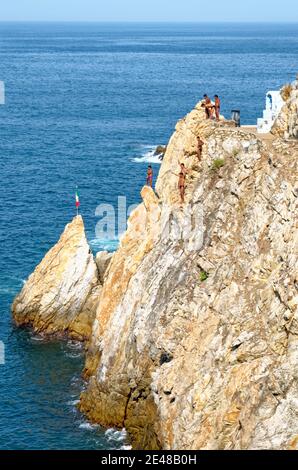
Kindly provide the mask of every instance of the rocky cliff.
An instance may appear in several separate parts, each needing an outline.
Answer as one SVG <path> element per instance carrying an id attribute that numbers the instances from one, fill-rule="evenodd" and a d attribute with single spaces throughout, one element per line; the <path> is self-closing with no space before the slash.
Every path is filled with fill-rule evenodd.
<path id="1" fill-rule="evenodd" d="M 128 229 L 112 259 L 97 309 L 85 371 L 88 382 L 87 390 L 82 393 L 80 407 L 91 420 L 107 426 L 126 427 L 135 448 L 150 449 L 279 449 L 298 448 L 298 325 L 297 302 L 297 231 L 295 226 L 297 210 L 297 144 L 278 138 L 260 138 L 227 122 L 215 123 L 206 120 L 199 104 L 192 112 L 179 122 L 167 148 L 156 186 L 157 196 L 149 187 L 142 190 L 143 203 L 132 213 L 128 223 Z M 184 162 L 188 170 L 185 204 L 181 206 L 177 184 L 178 162 Z M 197 157 L 197 135 L 205 142 L 201 161 Z"/>
<path id="2" fill-rule="evenodd" d="M 73 338 L 82 340 L 90 337 L 93 322 L 101 286 L 99 279 L 98 270 L 86 239 L 83 221 L 81 216 L 77 216 L 66 227 L 59 241 L 46 255 L 25 284 L 21 292 L 16 298 L 12 307 L 13 316 L 17 325 L 31 325 L 38 333 L 53 334 L 66 334 Z"/>
<path id="3" fill-rule="evenodd" d="M 287 85 L 282 88 L 281 93 L 285 103 L 278 117 L 272 130 L 273 134 L 282 137 L 286 139 L 293 138 L 298 139 L 298 74 L 297 79 L 292 83 Z"/>
<path id="4" fill-rule="evenodd" d="M 142 203 L 132 213 L 119 248 L 112 258 L 103 253 L 97 257 L 98 269 L 86 241 L 82 219 L 78 217 L 67 227 L 60 240 L 36 269 L 13 304 L 14 318 L 18 324 L 31 324 L 38 332 L 67 332 L 76 337 L 89 339 L 85 371 L 88 384 L 81 397 L 80 408 L 91 420 L 106 426 L 127 427 L 134 448 L 150 449 L 298 449 L 298 409 L 297 216 L 297 168 L 298 144 L 296 140 L 284 140 L 294 134 L 295 125 L 283 124 L 296 121 L 291 91 L 271 136 L 259 136 L 224 120 L 218 123 L 206 120 L 200 104 L 178 123 L 167 147 L 154 193 L 148 186 L 142 189 Z M 185 203 L 181 205 L 178 188 L 179 163 L 185 163 L 187 171 Z M 204 141 L 202 157 L 198 159 L 197 136 Z"/>

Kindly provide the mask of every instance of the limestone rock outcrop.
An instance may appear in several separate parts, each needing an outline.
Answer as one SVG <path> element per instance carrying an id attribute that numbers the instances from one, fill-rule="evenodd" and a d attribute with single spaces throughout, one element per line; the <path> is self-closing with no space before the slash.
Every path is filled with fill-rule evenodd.
<path id="1" fill-rule="evenodd" d="M 101 283 L 103 283 L 106 272 L 111 261 L 113 254 L 109 252 L 105 251 L 102 251 L 98 252 L 95 259 L 98 270 L 99 278 Z"/>
<path id="2" fill-rule="evenodd" d="M 143 202 L 131 215 L 126 232 L 106 274 L 93 328 L 85 371 L 89 383 L 81 398 L 80 407 L 91 420 L 107 426 L 126 427 L 134 447 L 144 449 L 279 449 L 298 448 L 298 404 L 297 219 L 297 173 L 298 147 L 278 138 L 266 141 L 254 134 L 234 127 L 231 123 L 206 121 L 203 109 L 198 105 L 189 115 L 179 122 L 167 148 L 156 186 L 158 198 L 149 187 L 142 190 Z M 184 162 L 187 168 L 186 203 L 181 207 L 178 189 L 179 162 Z M 197 135 L 204 141 L 202 157 L 197 156 Z"/>
<path id="3" fill-rule="evenodd" d="M 281 93 L 285 103 L 272 129 L 273 134 L 286 139 L 290 139 L 293 138 L 298 139 L 298 75 L 296 80 L 282 88 Z"/>
<path id="4" fill-rule="evenodd" d="M 90 337 L 93 322 L 101 288 L 97 267 L 86 238 L 82 216 L 77 216 L 66 227 L 58 242 L 46 255 L 28 279 L 19 295 L 15 299 L 12 308 L 13 318 L 17 325 L 31 325 L 35 331 L 48 334 L 66 334 L 71 337 L 82 340 Z"/>
<path id="5" fill-rule="evenodd" d="M 160 159 L 161 160 L 162 160 L 166 151 L 166 146 L 160 145 L 158 145 L 155 150 L 154 155 L 159 157 Z"/>

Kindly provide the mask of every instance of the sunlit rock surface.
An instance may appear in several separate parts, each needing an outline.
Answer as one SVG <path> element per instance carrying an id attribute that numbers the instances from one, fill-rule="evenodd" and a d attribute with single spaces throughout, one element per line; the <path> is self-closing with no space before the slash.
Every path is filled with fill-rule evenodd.
<path id="1" fill-rule="evenodd" d="M 298 395 L 297 198 L 298 194 L 297 171 L 298 145 L 295 139 L 296 119 L 295 109 L 296 85 L 292 84 L 284 94 L 285 103 L 271 135 L 258 136 L 246 129 L 236 128 L 233 122 L 222 120 L 218 123 L 206 119 L 201 103 L 179 122 L 166 150 L 155 191 L 145 186 L 141 193 L 143 201 L 131 214 L 118 250 L 112 257 L 102 254 L 97 257 L 97 267 L 86 240 L 82 219 L 78 217 L 68 226 L 60 239 L 32 274 L 13 304 L 14 319 L 18 325 L 31 325 L 37 332 L 62 333 L 89 340 L 85 371 L 88 384 L 81 397 L 80 408 L 90 420 L 109 427 L 127 428 L 134 449 L 298 449 Z M 184 163 L 187 169 L 185 203 L 181 204 L 178 187 L 179 163 Z M 202 156 L 198 157 L 198 136 L 204 142 Z"/>
<path id="2" fill-rule="evenodd" d="M 272 129 L 272 133 L 276 135 L 284 138 L 289 139 L 293 138 L 298 139 L 298 75 L 296 80 L 282 88 L 281 93 L 285 103 Z"/>
<path id="3" fill-rule="evenodd" d="M 281 139 L 261 140 L 253 133 L 234 128 L 233 123 L 206 121 L 204 111 L 199 104 L 192 112 L 179 122 L 167 148 L 156 186 L 158 198 L 149 187 L 142 191 L 143 202 L 130 217 L 127 231 L 109 266 L 97 311 L 85 371 L 89 380 L 87 388 L 82 394 L 80 407 L 91 420 L 107 426 L 126 427 L 135 448 L 150 449 L 285 449 L 298 447 L 298 351 L 297 276 L 297 165 L 298 147 Z M 181 206 L 178 189 L 179 162 L 184 162 L 188 170 L 185 205 Z M 197 155 L 197 135 L 205 142 L 201 161 Z"/>
<path id="4" fill-rule="evenodd" d="M 66 227 L 61 237 L 57 243 L 46 255 L 25 284 L 21 292 L 16 298 L 12 306 L 13 316 L 17 325 L 31 325 L 36 332 L 51 334 L 57 333 L 66 334 L 77 339 L 89 339 L 94 318 L 96 306 L 101 288 L 99 280 L 97 267 L 86 239 L 83 221 L 81 216 L 77 216 Z"/>

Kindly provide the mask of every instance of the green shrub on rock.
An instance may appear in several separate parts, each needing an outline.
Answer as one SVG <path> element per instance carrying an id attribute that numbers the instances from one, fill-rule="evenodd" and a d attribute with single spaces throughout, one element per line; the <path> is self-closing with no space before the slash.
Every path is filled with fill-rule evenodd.
<path id="1" fill-rule="evenodd" d="M 218 170 L 222 167 L 224 166 L 225 162 L 223 159 L 215 159 L 213 162 L 212 166 L 212 170 Z"/>

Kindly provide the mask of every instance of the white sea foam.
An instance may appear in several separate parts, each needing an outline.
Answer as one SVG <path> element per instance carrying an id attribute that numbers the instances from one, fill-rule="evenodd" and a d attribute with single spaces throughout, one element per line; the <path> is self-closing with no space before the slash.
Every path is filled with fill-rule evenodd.
<path id="1" fill-rule="evenodd" d="M 117 442 L 117 443 L 125 441 L 127 437 L 127 433 L 125 428 L 124 427 L 121 431 L 113 428 L 109 428 L 105 433 L 105 435 L 108 441 L 110 441 Z"/>
<path id="2" fill-rule="evenodd" d="M 76 400 L 72 400 L 67 402 L 67 405 L 70 406 L 75 406 L 81 401 L 77 399 Z"/>
<path id="3" fill-rule="evenodd" d="M 80 342 L 76 341 L 67 341 L 65 352 L 66 356 L 72 358 L 77 358 L 82 356 L 84 352 L 84 350 L 83 346 Z"/>
<path id="4" fill-rule="evenodd" d="M 96 430 L 99 426 L 95 424 L 92 424 L 88 422 L 82 422 L 81 424 L 80 422 L 79 428 L 82 429 L 90 431 L 92 431 Z"/>
<path id="5" fill-rule="evenodd" d="M 104 251 L 113 252 L 117 250 L 119 245 L 119 238 L 107 239 L 93 238 L 95 239 L 89 240 L 89 243 L 93 251 L 96 253 L 100 251 Z"/>
<path id="6" fill-rule="evenodd" d="M 79 351 L 80 352 L 67 352 L 65 353 L 66 357 L 70 358 L 71 359 L 76 359 L 82 356 L 83 354 L 83 353 Z"/>
<path id="7" fill-rule="evenodd" d="M 84 351 L 84 347 L 83 344 L 78 341 L 69 340 L 68 342 L 67 340 L 67 349 L 72 350 L 70 351 L 82 352 Z"/>
<path id="8" fill-rule="evenodd" d="M 77 385 L 81 386 L 82 379 L 81 376 L 73 376 L 71 380 L 71 385 L 73 386 L 77 386 Z"/>
<path id="9" fill-rule="evenodd" d="M 159 155 L 155 155 L 156 147 L 157 146 L 145 146 L 144 145 L 142 154 L 139 156 L 132 158 L 132 161 L 139 163 L 150 163 L 161 164 L 162 162 Z"/>
<path id="10" fill-rule="evenodd" d="M 43 342 L 47 343 L 49 340 L 45 336 L 39 335 L 35 333 L 30 336 L 30 341 L 33 342 Z"/>

